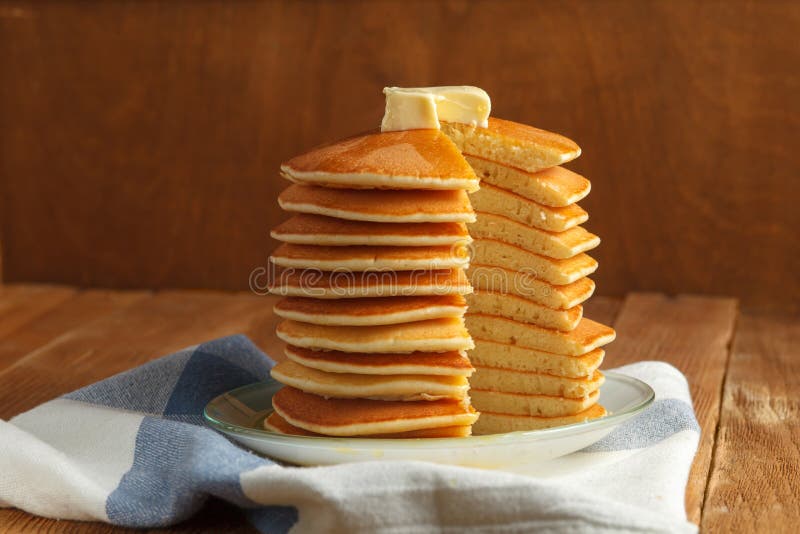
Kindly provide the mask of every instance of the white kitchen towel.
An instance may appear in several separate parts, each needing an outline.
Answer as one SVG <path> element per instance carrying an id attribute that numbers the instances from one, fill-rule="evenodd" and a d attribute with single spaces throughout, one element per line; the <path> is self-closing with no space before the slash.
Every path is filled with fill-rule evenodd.
<path id="1" fill-rule="evenodd" d="M 159 527 L 176 523 L 193 515 L 209 497 L 222 499 L 239 507 L 261 532 L 620 532 L 694 532 L 697 528 L 685 519 L 684 490 L 700 434 L 684 376 L 673 367 L 659 362 L 641 362 L 616 370 L 642 379 L 656 390 L 656 400 L 651 407 L 587 449 L 544 464 L 523 466 L 504 472 L 413 462 L 376 461 L 317 468 L 288 467 L 249 452 L 203 424 L 201 411 L 210 399 L 228 390 L 266 378 L 273 362 L 243 336 L 231 336 L 180 351 L 43 404 L 0 425 L 0 505 L 54 518 L 103 521 L 129 527 Z"/>

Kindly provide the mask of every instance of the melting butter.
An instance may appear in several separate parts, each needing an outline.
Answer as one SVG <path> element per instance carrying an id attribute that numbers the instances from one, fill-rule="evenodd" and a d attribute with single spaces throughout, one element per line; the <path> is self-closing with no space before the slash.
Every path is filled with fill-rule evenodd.
<path id="1" fill-rule="evenodd" d="M 386 106 L 381 128 L 382 132 L 417 129 L 440 129 L 440 121 L 461 123 L 487 128 L 491 105 L 490 98 L 484 90 L 473 86 L 443 86 L 439 87 L 405 88 L 393 87 L 385 87 L 383 92 L 386 96 Z"/>

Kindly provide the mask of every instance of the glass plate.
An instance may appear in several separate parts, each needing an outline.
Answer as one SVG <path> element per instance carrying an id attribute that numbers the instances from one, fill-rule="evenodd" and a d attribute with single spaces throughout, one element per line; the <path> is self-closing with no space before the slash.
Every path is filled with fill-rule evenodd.
<path id="1" fill-rule="evenodd" d="M 302 465 L 327 465 L 358 461 L 377 460 L 415 460 L 485 468 L 502 468 L 523 463 L 535 463 L 559 457 L 581 449 L 603 438 L 623 422 L 638 414 L 653 402 L 654 392 L 651 387 L 636 378 L 609 371 L 605 372 L 606 380 L 600 391 L 599 401 L 610 414 L 602 419 L 548 429 L 479 436 L 452 438 L 385 439 L 367 438 L 290 436 L 263 429 L 262 422 L 272 411 L 271 398 L 283 385 L 272 379 L 238 388 L 216 397 L 205 407 L 204 416 L 209 425 L 252 450 L 282 461 Z"/>

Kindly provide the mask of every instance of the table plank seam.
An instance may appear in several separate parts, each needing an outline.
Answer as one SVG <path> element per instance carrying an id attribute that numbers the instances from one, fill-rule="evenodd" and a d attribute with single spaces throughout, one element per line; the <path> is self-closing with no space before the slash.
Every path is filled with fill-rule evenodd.
<path id="1" fill-rule="evenodd" d="M 726 347 L 727 354 L 725 362 L 724 369 L 719 391 L 719 403 L 717 417 L 714 432 L 712 450 L 708 470 L 706 474 L 705 486 L 700 506 L 700 515 L 697 527 L 702 527 L 706 502 L 708 501 L 710 489 L 710 482 L 717 465 L 717 457 L 719 442 L 719 435 L 721 427 L 722 418 L 722 414 L 724 406 L 724 397 L 728 380 L 729 370 L 732 358 L 733 347 L 737 329 L 740 321 L 741 310 L 737 307 L 737 311 L 731 331 L 730 338 L 727 340 Z"/>

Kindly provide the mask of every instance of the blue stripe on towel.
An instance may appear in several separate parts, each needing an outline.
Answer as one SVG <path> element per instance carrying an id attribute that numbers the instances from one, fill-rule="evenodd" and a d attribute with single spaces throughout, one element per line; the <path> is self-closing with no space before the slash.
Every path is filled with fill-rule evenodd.
<path id="1" fill-rule="evenodd" d="M 232 446 L 225 437 L 208 428 L 147 416 L 141 424 L 135 445 L 134 461 L 131 469 L 122 478 L 119 485 L 106 500 L 106 513 L 113 524 L 135 527 L 148 527 L 165 526 L 188 518 L 200 508 L 209 495 L 216 496 L 242 507 L 258 506 L 244 496 L 239 479 L 241 473 L 273 462 Z"/>

